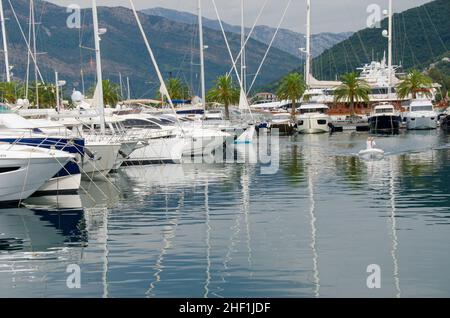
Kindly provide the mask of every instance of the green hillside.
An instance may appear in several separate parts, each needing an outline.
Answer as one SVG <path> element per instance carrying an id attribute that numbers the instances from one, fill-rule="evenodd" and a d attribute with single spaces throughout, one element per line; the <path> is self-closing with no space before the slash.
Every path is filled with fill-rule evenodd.
<path id="1" fill-rule="evenodd" d="M 67 80 L 66 93 L 74 88 L 81 90 L 81 79 L 80 72 L 82 68 L 85 74 L 86 90 L 95 82 L 95 53 L 88 49 L 80 49 L 79 45 L 93 48 L 92 16 L 90 9 L 82 11 L 82 29 L 69 29 L 66 25 L 68 14 L 65 8 L 41 0 L 35 1 L 37 22 L 38 51 L 46 53 L 38 55 L 38 62 L 46 82 L 54 82 L 54 71 L 59 71 L 61 79 Z M 100 27 L 107 28 L 108 32 L 102 36 L 102 49 L 104 78 L 119 83 L 119 71 L 124 77 L 130 76 L 133 98 L 153 97 L 159 85 L 131 10 L 121 7 L 99 7 Z M 141 18 L 165 79 L 171 75 L 183 78 L 192 88 L 194 94 L 199 92 L 199 79 L 198 34 L 195 26 L 176 22 L 163 18 L 142 14 Z M 212 86 L 214 78 L 229 71 L 231 63 L 221 32 L 205 28 L 205 44 L 210 47 L 205 51 L 207 86 Z M 27 49 L 8 3 L 5 0 L 4 5 L 7 23 L 11 63 L 14 67 L 14 75 L 16 80 L 24 80 L 27 63 Z M 272 49 L 256 85 L 274 81 L 300 64 L 300 59 L 277 49 Z M 250 40 L 248 46 L 249 74 L 255 73 L 267 47 L 261 42 Z M 29 0 L 17 0 L 12 2 L 17 13 L 24 32 L 28 33 Z M 240 36 L 232 33 L 227 35 L 235 54 L 240 46 Z M 3 66 L 3 55 L 0 60 Z"/>
<path id="2" fill-rule="evenodd" d="M 424 69 L 440 56 L 450 50 L 450 0 L 437 0 L 418 7 L 394 15 L 394 47 L 393 56 L 395 65 L 402 65 L 404 69 L 417 68 Z M 346 40 L 327 50 L 314 60 L 313 67 L 313 74 L 320 79 L 332 79 L 341 74 L 352 71 L 373 59 L 381 59 L 387 48 L 387 39 L 382 36 L 382 30 L 387 29 L 388 20 L 386 19 L 381 22 L 382 28 L 365 29 L 356 33 Z"/>
<path id="3" fill-rule="evenodd" d="M 427 71 L 428 75 L 432 78 L 434 82 L 438 83 L 442 86 L 441 90 L 441 94 L 438 94 L 438 100 L 439 100 L 446 96 L 450 89 L 450 51 L 440 57 L 433 63 L 429 67 Z"/>

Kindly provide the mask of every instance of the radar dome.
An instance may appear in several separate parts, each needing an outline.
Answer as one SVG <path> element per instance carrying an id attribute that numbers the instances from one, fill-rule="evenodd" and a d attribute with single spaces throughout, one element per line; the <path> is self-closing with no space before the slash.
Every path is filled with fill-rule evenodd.
<path id="1" fill-rule="evenodd" d="M 79 102 L 83 101 L 84 100 L 84 96 L 81 92 L 77 91 L 74 90 L 71 96 L 72 101 L 76 103 Z"/>

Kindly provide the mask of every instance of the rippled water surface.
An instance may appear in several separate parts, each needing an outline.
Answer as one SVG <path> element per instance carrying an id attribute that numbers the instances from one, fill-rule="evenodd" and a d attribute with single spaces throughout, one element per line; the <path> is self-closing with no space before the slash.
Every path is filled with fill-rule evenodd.
<path id="1" fill-rule="evenodd" d="M 363 161 L 355 155 L 365 147 L 366 134 L 349 133 L 282 138 L 279 145 L 280 167 L 275 175 L 261 175 L 261 165 L 252 163 L 192 164 L 127 168 L 111 178 L 112 183 L 84 184 L 80 195 L 28 199 L 25 208 L 0 209 L 0 297 L 421 297 L 450 297 L 450 251 L 450 162 L 449 137 L 437 131 L 402 134 L 398 136 L 378 137 L 377 144 L 389 154 L 382 161 Z M 367 268 L 372 263 L 381 267 L 381 289 L 367 288 Z M 81 289 L 68 289 L 66 282 L 69 275 L 66 270 L 72 263 L 81 267 Z"/>

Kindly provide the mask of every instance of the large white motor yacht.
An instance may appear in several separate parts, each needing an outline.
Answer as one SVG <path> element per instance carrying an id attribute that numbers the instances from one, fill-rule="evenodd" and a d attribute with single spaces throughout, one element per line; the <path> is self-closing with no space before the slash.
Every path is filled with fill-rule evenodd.
<path id="1" fill-rule="evenodd" d="M 331 120 L 330 116 L 326 113 L 329 108 L 323 104 L 318 104 L 313 103 L 309 104 L 305 104 L 299 107 L 298 110 L 301 114 L 297 116 L 297 129 L 299 133 L 308 134 L 325 133 L 330 132 L 330 125 Z"/>
<path id="2" fill-rule="evenodd" d="M 414 100 L 410 103 L 409 107 L 409 111 L 405 114 L 404 118 L 406 122 L 407 129 L 412 130 L 420 130 L 437 129 L 437 122 L 438 114 L 434 109 L 431 100 L 425 99 L 427 100 Z"/>
<path id="3" fill-rule="evenodd" d="M 0 203 L 13 202 L 23 200 L 29 197 L 45 184 L 45 183 L 59 172 L 74 156 L 66 152 L 50 149 L 46 149 L 35 147 L 6 144 L 0 144 Z"/>

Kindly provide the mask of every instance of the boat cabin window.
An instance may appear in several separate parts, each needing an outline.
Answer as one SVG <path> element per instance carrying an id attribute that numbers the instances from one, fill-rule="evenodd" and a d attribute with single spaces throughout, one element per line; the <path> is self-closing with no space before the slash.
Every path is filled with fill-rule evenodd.
<path id="1" fill-rule="evenodd" d="M 124 123 L 125 128 L 132 128 L 151 129 L 160 129 L 160 126 L 159 126 L 155 123 L 151 121 L 138 119 L 127 119 Z"/>
<path id="2" fill-rule="evenodd" d="M 317 113 L 324 114 L 327 110 L 327 108 L 312 108 L 308 109 L 300 109 L 301 114 L 313 113 Z"/>
<path id="3" fill-rule="evenodd" d="M 174 121 L 168 119 L 162 118 L 159 119 L 159 120 L 163 125 L 168 126 L 173 126 L 174 122 Z"/>
<path id="4" fill-rule="evenodd" d="M 3 167 L 5 168 L 0 168 L 0 174 L 2 174 L 16 171 L 20 169 L 20 167 Z"/>
<path id="5" fill-rule="evenodd" d="M 378 87 L 380 88 L 374 88 L 372 89 L 370 94 L 373 95 L 388 95 L 389 91 L 389 89 L 388 88 L 384 88 Z M 392 93 L 396 93 L 396 91 L 394 87 L 392 87 L 391 90 Z"/>
<path id="6" fill-rule="evenodd" d="M 433 106 L 431 105 L 423 105 L 419 106 L 411 106 L 411 111 L 433 111 Z"/>
<path id="7" fill-rule="evenodd" d="M 375 113 L 379 114 L 384 113 L 394 113 L 394 112 L 393 108 L 378 108 L 380 109 L 376 109 L 375 112 Z"/>
<path id="8" fill-rule="evenodd" d="M 173 123 L 171 121 L 161 118 L 149 118 L 148 120 L 161 126 L 173 126 Z"/>

